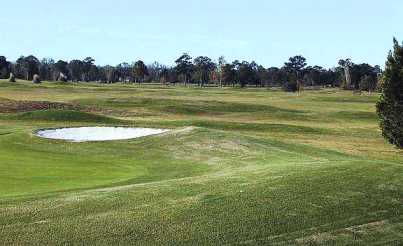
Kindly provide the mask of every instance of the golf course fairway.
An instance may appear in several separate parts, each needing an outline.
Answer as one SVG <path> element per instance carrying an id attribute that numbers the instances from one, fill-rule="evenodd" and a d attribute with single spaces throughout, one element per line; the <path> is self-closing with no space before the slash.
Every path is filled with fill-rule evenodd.
<path id="1" fill-rule="evenodd" d="M 290 93 L 260 88 L 203 88 L 176 86 L 45 82 L 39 85 L 23 81 L 12 83 L 0 80 L 0 245 L 52 245 L 56 244 L 113 245 L 127 244 L 142 245 L 212 245 L 240 244 L 253 245 L 372 245 L 403 245 L 403 152 L 388 144 L 381 135 L 375 108 L 379 93 L 355 95 L 350 91 L 326 89 Z M 74 142 L 41 138 L 35 135 L 37 130 L 71 127 L 94 127 L 98 126 L 169 129 L 162 134 L 124 140 L 87 142 Z"/>

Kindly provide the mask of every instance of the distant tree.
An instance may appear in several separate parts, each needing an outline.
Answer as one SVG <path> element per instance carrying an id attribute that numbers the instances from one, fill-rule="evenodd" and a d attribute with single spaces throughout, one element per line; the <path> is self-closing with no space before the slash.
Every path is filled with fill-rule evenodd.
<path id="1" fill-rule="evenodd" d="M 288 72 L 286 81 L 283 85 L 283 89 L 288 92 L 297 92 L 299 89 L 299 84 L 297 76 L 295 73 L 292 73 Z"/>
<path id="2" fill-rule="evenodd" d="M 193 70 L 192 57 L 190 56 L 186 53 L 185 53 L 181 56 L 175 61 L 176 65 L 175 69 L 178 75 L 182 75 L 184 78 L 184 82 L 185 86 L 189 81 Z"/>
<path id="3" fill-rule="evenodd" d="M 391 51 L 388 57 L 383 75 L 382 94 L 377 106 L 377 111 L 380 119 L 380 123 L 383 135 L 390 143 L 395 145 L 399 148 L 403 148 L 403 46 L 399 44 L 395 38 L 393 52 Z"/>
<path id="4" fill-rule="evenodd" d="M 320 80 L 321 85 L 325 85 L 334 87 L 339 86 L 341 79 L 340 79 L 341 74 L 340 71 L 337 70 L 341 68 L 334 68 L 326 70 L 324 68 L 320 75 L 321 79 L 321 82 Z"/>
<path id="5" fill-rule="evenodd" d="M 236 71 L 233 64 L 224 64 L 222 67 L 221 75 L 222 77 L 222 83 L 226 86 L 230 84 L 233 84 L 236 80 Z"/>
<path id="6" fill-rule="evenodd" d="M 344 59 L 346 60 L 341 59 L 338 63 L 343 69 L 344 75 L 344 80 L 342 84 L 342 88 L 345 89 L 350 89 L 352 83 L 351 78 L 351 76 L 350 69 L 353 64 L 350 59 Z"/>
<path id="7" fill-rule="evenodd" d="M 28 80 L 32 80 L 34 75 L 35 74 L 39 74 L 39 70 L 40 62 L 35 56 L 31 55 L 26 57 L 22 56 L 16 61 L 16 70 L 18 70 L 20 76 L 25 79 Z"/>
<path id="8" fill-rule="evenodd" d="M 375 76 L 368 75 L 364 75 L 361 79 L 359 86 L 360 90 L 371 92 L 375 91 L 377 88 L 377 77 Z"/>
<path id="9" fill-rule="evenodd" d="M 86 57 L 82 62 L 82 81 L 86 81 L 87 82 L 91 80 L 91 78 L 90 74 L 91 70 L 94 71 L 94 64 L 95 60 L 91 57 Z M 96 71 L 96 68 L 95 69 Z"/>
<path id="10" fill-rule="evenodd" d="M 301 88 L 303 83 L 302 80 L 304 73 L 304 69 L 307 65 L 306 60 L 307 59 L 302 56 L 298 55 L 298 56 L 291 57 L 288 62 L 286 62 L 283 68 L 289 74 L 288 77 L 286 84 L 284 84 L 284 90 L 289 91 L 293 92 L 297 91 Z"/>
<path id="11" fill-rule="evenodd" d="M 136 82 L 140 83 L 144 81 L 145 76 L 147 76 L 149 75 L 147 67 L 144 63 L 144 62 L 140 60 L 136 62 L 133 67 L 133 75 L 135 79 L 135 83 Z"/>
<path id="12" fill-rule="evenodd" d="M 40 76 L 43 80 L 47 80 L 49 81 L 54 80 L 54 60 L 50 58 L 45 58 L 40 61 L 39 77 Z"/>
<path id="13" fill-rule="evenodd" d="M 74 59 L 76 60 L 71 60 L 67 66 L 70 73 L 71 79 L 71 80 L 76 81 L 82 81 L 80 80 L 84 77 L 82 76 L 84 73 L 84 63 L 80 60 Z M 64 70 L 65 66 L 65 65 L 64 61 L 58 61 L 55 65 L 58 71 L 60 71 Z"/>
<path id="14" fill-rule="evenodd" d="M 90 69 L 87 76 L 88 76 L 87 82 L 88 81 L 99 81 L 104 82 L 106 79 L 102 70 L 102 67 L 97 66 L 93 64 L 93 65 L 90 66 Z"/>
<path id="15" fill-rule="evenodd" d="M 319 85 L 324 83 L 324 78 L 323 78 L 326 72 L 326 70 L 319 66 L 310 66 L 306 68 L 304 74 L 304 81 L 308 84 L 312 86 Z"/>
<path id="16" fill-rule="evenodd" d="M 119 64 L 116 69 L 117 76 L 118 76 L 120 81 L 123 82 L 128 82 L 132 81 L 132 69 L 133 69 L 131 65 L 125 62 L 120 64 Z"/>
<path id="17" fill-rule="evenodd" d="M 287 73 L 284 69 L 280 69 L 276 67 L 271 67 L 267 69 L 268 83 L 272 86 L 277 86 L 285 84 L 287 80 Z"/>
<path id="18" fill-rule="evenodd" d="M 257 76 L 255 68 L 255 64 L 254 62 L 250 63 L 246 62 L 248 61 L 244 61 L 238 64 L 238 76 L 239 82 L 242 88 L 249 84 L 253 84 L 256 82 Z"/>
<path id="19" fill-rule="evenodd" d="M 215 63 L 208 57 L 204 56 L 200 56 L 194 59 L 194 61 L 195 75 L 196 79 L 201 87 L 205 86 L 203 85 L 209 82 L 209 75 L 216 67 Z"/>
<path id="20" fill-rule="evenodd" d="M 370 65 L 365 63 L 361 64 L 352 64 L 350 71 L 351 73 L 351 85 L 352 89 L 357 90 L 361 89 L 360 88 L 360 84 L 362 80 L 365 76 L 370 76 L 376 78 L 377 75 L 374 68 Z"/>
<path id="21" fill-rule="evenodd" d="M 68 80 L 69 72 L 69 63 L 65 61 L 61 60 L 58 60 L 54 65 L 54 69 L 56 74 L 55 76 L 58 81 L 66 82 Z"/>
<path id="22" fill-rule="evenodd" d="M 251 71 L 252 71 L 251 76 L 248 80 L 248 83 L 252 85 L 252 84 L 256 86 L 257 87 L 261 85 L 262 81 L 259 75 L 259 65 L 254 61 L 253 61 L 249 64 Z"/>
<path id="23" fill-rule="evenodd" d="M 115 67 L 108 65 L 104 67 L 103 68 L 104 76 L 106 80 L 107 83 L 111 83 L 115 82 L 116 78 L 115 80 L 116 71 Z"/>
<path id="24" fill-rule="evenodd" d="M 0 79 L 4 79 L 9 77 L 11 63 L 7 61 L 6 57 L 2 56 L 0 56 Z"/>
<path id="25" fill-rule="evenodd" d="M 269 74 L 267 69 L 260 65 L 257 68 L 257 75 L 260 85 L 263 86 L 268 87 L 270 83 L 270 79 Z"/>
<path id="26" fill-rule="evenodd" d="M 61 60 L 58 60 L 54 65 L 56 72 L 58 73 L 62 72 L 60 73 L 68 74 L 69 72 L 69 63 L 65 61 Z"/>
<path id="27" fill-rule="evenodd" d="M 108 73 L 108 71 L 106 71 L 108 68 L 108 66 L 94 66 L 89 73 L 91 78 L 91 81 L 95 81 L 103 83 L 113 83 L 115 79 L 115 74 L 114 72 L 109 74 L 111 76 L 109 81 L 107 77 Z M 112 66 L 111 65 L 111 69 L 113 70 L 116 68 Z"/>
<path id="28" fill-rule="evenodd" d="M 169 73 L 170 73 L 168 68 L 164 66 L 161 71 L 160 74 L 160 82 L 164 83 L 162 84 L 167 84 L 169 81 Z"/>
<path id="29" fill-rule="evenodd" d="M 179 81 L 178 74 L 175 68 L 171 68 L 167 69 L 168 71 L 168 76 L 167 81 L 170 83 L 176 84 Z"/>
<path id="30" fill-rule="evenodd" d="M 151 64 L 147 66 L 148 72 L 149 73 L 148 78 L 149 81 L 157 82 L 160 81 L 161 77 L 161 73 L 165 66 L 161 64 L 156 61 Z"/>
<path id="31" fill-rule="evenodd" d="M 227 63 L 224 56 L 220 56 L 218 60 L 217 72 L 218 76 L 219 86 L 222 87 L 223 85 L 223 68 Z"/>
<path id="32" fill-rule="evenodd" d="M 289 61 L 285 63 L 284 68 L 289 71 L 294 73 L 298 76 L 296 77 L 300 76 L 303 70 L 306 66 L 307 65 L 306 60 L 307 59 L 302 56 L 298 55 L 299 56 L 296 56 L 289 58 Z"/>
<path id="33" fill-rule="evenodd" d="M 239 72 L 241 64 L 242 63 L 238 60 L 234 60 L 231 64 L 232 68 L 233 69 L 235 73 L 234 74 L 234 78 L 232 82 L 232 86 L 234 86 L 238 84 L 240 84 L 240 79 Z"/>

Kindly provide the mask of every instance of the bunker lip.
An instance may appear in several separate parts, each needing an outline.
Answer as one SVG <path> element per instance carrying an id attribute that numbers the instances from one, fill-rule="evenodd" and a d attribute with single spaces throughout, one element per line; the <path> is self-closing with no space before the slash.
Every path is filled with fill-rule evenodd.
<path id="1" fill-rule="evenodd" d="M 100 127 L 96 126 L 94 127 L 68 127 L 64 128 L 44 129 L 40 129 L 34 132 L 35 136 L 37 136 L 45 139 L 62 140 L 72 142 L 94 142 L 107 141 L 126 140 L 161 134 L 170 131 L 166 129 L 143 128 L 125 127 Z"/>

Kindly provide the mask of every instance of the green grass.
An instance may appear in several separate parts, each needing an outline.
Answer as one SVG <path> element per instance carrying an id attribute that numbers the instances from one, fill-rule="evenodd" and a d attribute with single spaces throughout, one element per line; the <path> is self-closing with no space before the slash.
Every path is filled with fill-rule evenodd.
<path id="1" fill-rule="evenodd" d="M 0 244 L 35 245 L 83 244 L 88 245 L 208 245 L 237 244 L 260 245 L 399 245 L 403 243 L 403 152 L 388 144 L 381 136 L 375 111 L 375 103 L 379 95 L 354 95 L 350 92 L 336 90 L 306 91 L 299 95 L 263 89 L 215 88 L 194 88 L 138 85 L 64 84 L 49 82 L 38 85 L 22 81 L 14 84 L 0 80 Z M 122 141 L 83 143 L 75 143 L 37 138 L 33 133 L 38 129 L 94 125 L 114 126 L 118 125 L 170 128 L 170 132 L 162 135 Z M 76 110 L 55 109 L 30 111 L 6 110 L 12 105 L 22 100 L 26 103 L 38 101 L 80 106 Z"/>
<path id="2" fill-rule="evenodd" d="M 33 121 L 45 121 L 66 122 L 86 122 L 105 123 L 103 124 L 110 123 L 119 123 L 119 120 L 104 116 L 84 112 L 67 110 L 43 110 L 37 111 L 26 112 L 4 117 L 2 118 L 14 120 Z"/>

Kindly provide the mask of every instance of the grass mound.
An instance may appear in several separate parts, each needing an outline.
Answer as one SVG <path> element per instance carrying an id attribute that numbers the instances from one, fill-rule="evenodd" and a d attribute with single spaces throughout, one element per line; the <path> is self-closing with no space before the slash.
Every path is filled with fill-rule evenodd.
<path id="1" fill-rule="evenodd" d="M 3 162 L 0 167 L 6 169 L 5 173 L 0 173 L 0 177 L 4 183 L 0 198 L 27 195 L 26 196 L 79 189 L 136 184 L 207 175 L 222 175 L 229 177 L 235 174 L 252 171 L 263 172 L 267 167 L 272 172 L 277 172 L 288 168 L 290 164 L 297 162 L 301 165 L 315 165 L 319 162 L 338 161 L 350 157 L 336 152 L 302 145 L 291 144 L 206 128 L 191 128 L 191 130 L 177 130 L 163 135 L 139 139 L 124 140 L 114 142 L 78 143 L 61 142 L 57 144 L 37 138 L 28 138 L 24 132 L 15 133 L 11 135 L 4 135 L 0 144 L 0 154 Z"/>
<path id="2" fill-rule="evenodd" d="M 17 120 L 40 121 L 55 121 L 66 122 L 64 121 L 73 122 L 85 122 L 108 123 L 117 123 L 122 121 L 104 116 L 84 112 L 68 110 L 46 110 L 42 111 L 36 111 L 21 113 L 11 118 Z"/>

